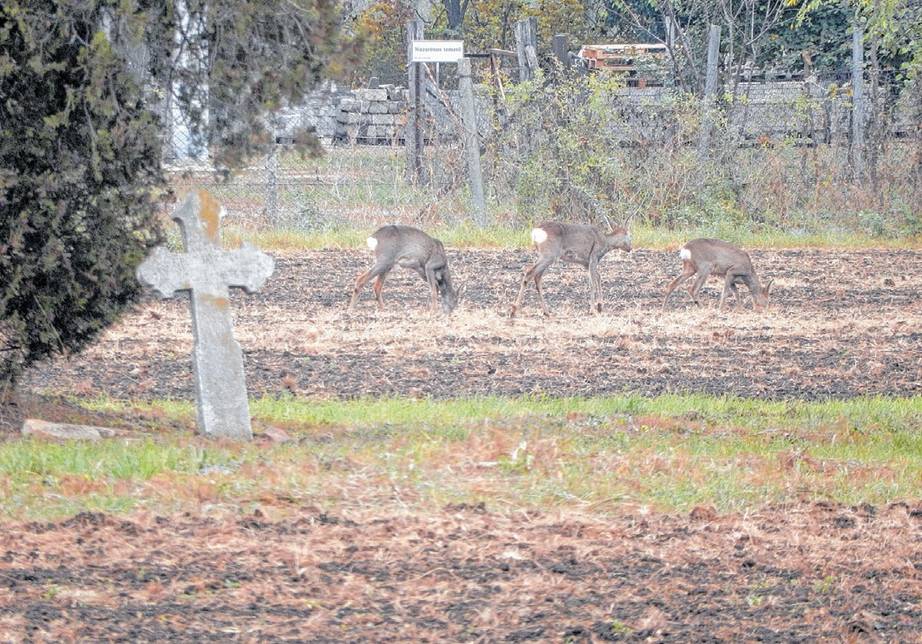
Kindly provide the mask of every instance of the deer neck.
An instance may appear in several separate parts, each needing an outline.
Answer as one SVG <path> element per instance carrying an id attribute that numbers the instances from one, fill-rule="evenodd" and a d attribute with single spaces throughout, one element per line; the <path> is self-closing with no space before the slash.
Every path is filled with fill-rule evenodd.
<path id="1" fill-rule="evenodd" d="M 617 244 L 617 235 L 603 234 L 603 242 L 601 250 L 601 254 L 603 255 L 609 252 L 614 249 Z"/>
<path id="2" fill-rule="evenodd" d="M 764 290 L 757 276 L 753 273 L 745 277 L 744 276 L 744 281 L 754 297 L 758 297 L 763 296 Z"/>

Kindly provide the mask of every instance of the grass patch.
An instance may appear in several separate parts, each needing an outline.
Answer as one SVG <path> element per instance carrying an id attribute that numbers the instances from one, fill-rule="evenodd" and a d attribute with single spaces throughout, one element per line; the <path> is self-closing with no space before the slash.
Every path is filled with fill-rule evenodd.
<path id="1" fill-rule="evenodd" d="M 267 212 L 268 193 L 267 172 L 261 160 L 235 174 L 231 181 L 216 181 L 214 175 L 172 176 L 173 187 L 179 195 L 192 188 L 208 187 L 230 213 L 224 229 L 229 241 L 248 240 L 270 249 L 309 248 L 351 248 L 361 246 L 369 233 L 384 222 L 418 222 L 452 247 L 528 247 L 530 225 L 551 217 L 547 208 L 524 207 L 521 199 L 532 199 L 505 188 L 489 196 L 487 207 L 494 226 L 482 231 L 466 222 L 474 215 L 465 189 L 453 189 L 446 193 L 436 187 L 455 183 L 456 177 L 437 176 L 447 168 L 443 158 L 429 160 L 436 175 L 432 186 L 409 185 L 405 180 L 405 151 L 400 147 L 359 146 L 329 148 L 320 158 L 304 158 L 296 153 L 281 153 L 278 158 L 279 172 L 274 187 L 274 213 Z M 732 190 L 714 187 L 694 195 L 663 199 L 661 182 L 655 181 L 649 186 L 637 185 L 637 203 L 659 202 L 659 211 L 641 212 L 646 221 L 672 225 L 672 229 L 636 222 L 632 231 L 638 248 L 670 248 L 696 237 L 717 237 L 752 248 L 781 248 L 804 247 L 843 248 L 869 247 L 922 248 L 919 217 L 910 195 L 895 195 L 864 211 L 857 202 L 843 209 L 841 197 L 834 199 L 805 198 L 804 191 L 791 186 L 780 204 L 771 200 L 743 198 Z M 777 171 L 777 164 L 797 164 L 801 161 L 793 149 L 763 150 L 751 149 L 740 159 L 757 164 L 750 169 L 755 177 L 760 170 Z M 652 187 L 657 194 L 648 200 L 644 196 Z M 773 160 L 765 165 L 767 152 Z"/>
<path id="2" fill-rule="evenodd" d="M 158 511 L 210 507 L 239 512 L 255 505 L 283 507 L 305 503 L 331 507 L 365 504 L 435 507 L 454 502 L 483 503 L 492 508 L 579 508 L 595 512 L 612 512 L 623 502 L 646 504 L 662 510 L 683 512 L 702 504 L 726 511 L 806 499 L 822 499 L 845 503 L 881 503 L 917 497 L 922 478 L 922 398 L 871 398 L 818 402 L 776 402 L 698 395 L 642 396 L 625 395 L 595 398 L 483 398 L 452 400 L 379 399 L 346 401 L 318 401 L 288 398 L 254 400 L 252 410 L 258 428 L 271 424 L 285 427 L 296 440 L 283 444 L 229 444 L 205 440 L 190 434 L 66 445 L 27 440 L 0 443 L 0 516 L 19 518 L 48 518 L 93 508 L 116 512 L 142 508 Z M 82 404 L 129 419 L 140 414 L 192 423 L 192 405 L 168 401 L 140 403 L 101 399 Z"/>
<path id="3" fill-rule="evenodd" d="M 562 420 L 579 416 L 654 415 L 669 418 L 691 419 L 711 425 L 745 428 L 757 431 L 782 428 L 801 431 L 834 425 L 845 425 L 870 431 L 895 431 L 900 428 L 922 426 L 922 397 L 905 398 L 871 397 L 807 402 L 799 401 L 774 401 L 702 394 L 672 394 L 650 397 L 634 394 L 590 398 L 530 396 L 518 397 L 482 397 L 455 399 L 374 398 L 350 400 L 313 400 L 286 396 L 261 398 L 251 401 L 251 412 L 256 420 L 268 423 L 301 425 L 306 429 L 321 427 L 370 427 L 382 425 L 444 427 L 501 420 L 538 418 Z M 191 402 L 167 400 L 137 403 L 101 398 L 93 400 L 79 400 L 79 404 L 93 411 L 124 412 L 131 409 L 162 413 L 173 419 L 191 419 L 195 411 Z"/>
<path id="4" fill-rule="evenodd" d="M 917 249 L 922 247 L 922 238 L 899 238 L 877 237 L 862 233 L 839 230 L 816 232 L 789 232 L 771 228 L 755 230 L 742 227 L 702 226 L 689 229 L 675 230 L 645 226 L 635 226 L 632 230 L 633 245 L 637 249 L 674 249 L 694 238 L 719 238 L 747 248 L 770 249 L 807 248 L 841 249 L 876 248 L 897 249 Z M 268 250 L 328 249 L 365 249 L 365 239 L 379 226 L 371 225 L 365 228 L 341 227 L 312 231 L 280 228 L 270 229 L 253 229 L 231 226 L 224 231 L 225 243 L 233 247 L 246 242 Z M 480 228 L 467 223 L 426 227 L 427 231 L 450 247 L 458 248 L 511 249 L 532 247 L 528 227 L 514 228 L 503 226 Z"/>

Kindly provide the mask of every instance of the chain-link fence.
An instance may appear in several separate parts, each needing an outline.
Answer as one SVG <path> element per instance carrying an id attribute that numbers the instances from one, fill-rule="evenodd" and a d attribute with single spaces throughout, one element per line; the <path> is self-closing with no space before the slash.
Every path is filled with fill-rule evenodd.
<path id="1" fill-rule="evenodd" d="M 919 226 L 922 197 L 922 108 L 919 85 L 888 73 L 869 80 L 866 118 L 865 168 L 857 174 L 854 165 L 852 90 L 847 75 L 801 78 L 765 73 L 726 83 L 714 109 L 706 113 L 699 97 L 678 92 L 667 83 L 654 87 L 626 87 L 617 77 L 558 70 L 526 83 L 517 83 L 511 69 L 496 68 L 484 59 L 476 61 L 477 107 L 484 171 L 493 219 L 515 224 L 556 213 L 570 218 L 641 217 L 655 224 L 682 225 L 715 218 L 733 222 L 754 221 L 794 227 L 860 218 L 877 232 L 888 232 L 892 225 Z M 425 222 L 461 220 L 467 215 L 466 169 L 457 133 L 461 126 L 456 91 L 430 73 L 424 97 L 425 185 L 408 182 L 403 141 L 407 107 L 405 90 L 393 85 L 329 93 L 300 110 L 289 110 L 278 140 L 285 142 L 288 129 L 308 124 L 323 136 L 326 154 L 319 158 L 302 158 L 282 142 L 275 152 L 221 181 L 207 164 L 187 160 L 170 167 L 176 189 L 206 185 L 222 199 L 232 222 L 249 227 L 269 226 L 309 231 L 341 226 L 368 226 L 387 221 Z M 711 130 L 705 150 L 700 147 L 705 113 Z"/>

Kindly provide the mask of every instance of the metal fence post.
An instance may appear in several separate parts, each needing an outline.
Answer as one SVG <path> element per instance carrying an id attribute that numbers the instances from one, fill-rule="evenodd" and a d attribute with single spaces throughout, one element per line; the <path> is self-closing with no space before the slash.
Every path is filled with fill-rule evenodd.
<path id="1" fill-rule="evenodd" d="M 266 186 L 266 217 L 269 222 L 273 224 L 279 223 L 280 218 L 278 210 L 278 146 L 273 142 L 271 149 L 267 157 L 266 162 L 267 181 Z"/>
<path id="2" fill-rule="evenodd" d="M 853 24 L 851 80 L 852 86 L 852 152 L 853 170 L 856 178 L 862 177 L 865 172 L 864 150 L 865 144 L 865 114 L 864 69 L 864 45 L 863 30 L 858 18 L 856 17 Z"/>

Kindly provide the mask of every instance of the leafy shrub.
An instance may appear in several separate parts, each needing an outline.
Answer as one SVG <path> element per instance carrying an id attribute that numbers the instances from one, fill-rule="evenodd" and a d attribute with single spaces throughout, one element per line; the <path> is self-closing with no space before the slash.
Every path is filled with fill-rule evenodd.
<path id="1" fill-rule="evenodd" d="M 799 96 L 785 106 L 790 122 L 779 124 L 788 130 L 785 136 L 744 134 L 746 118 L 772 118 L 763 113 L 747 117 L 745 102 L 728 93 L 710 113 L 711 134 L 704 154 L 699 147 L 703 117 L 700 97 L 669 87 L 643 100 L 625 98 L 616 77 L 600 75 L 566 75 L 549 82 L 545 75 L 507 88 L 505 113 L 496 115 L 494 132 L 486 138 L 487 180 L 496 195 L 514 195 L 519 217 L 530 223 L 551 216 L 602 223 L 635 219 L 653 225 L 677 228 L 704 227 L 715 230 L 765 227 L 821 230 L 829 224 L 875 235 L 891 235 L 899 220 L 907 231 L 919 217 L 922 185 L 918 180 L 919 140 L 888 137 L 875 148 L 875 169 L 871 181 L 855 179 L 845 138 L 824 139 L 822 116 L 836 96 Z"/>

